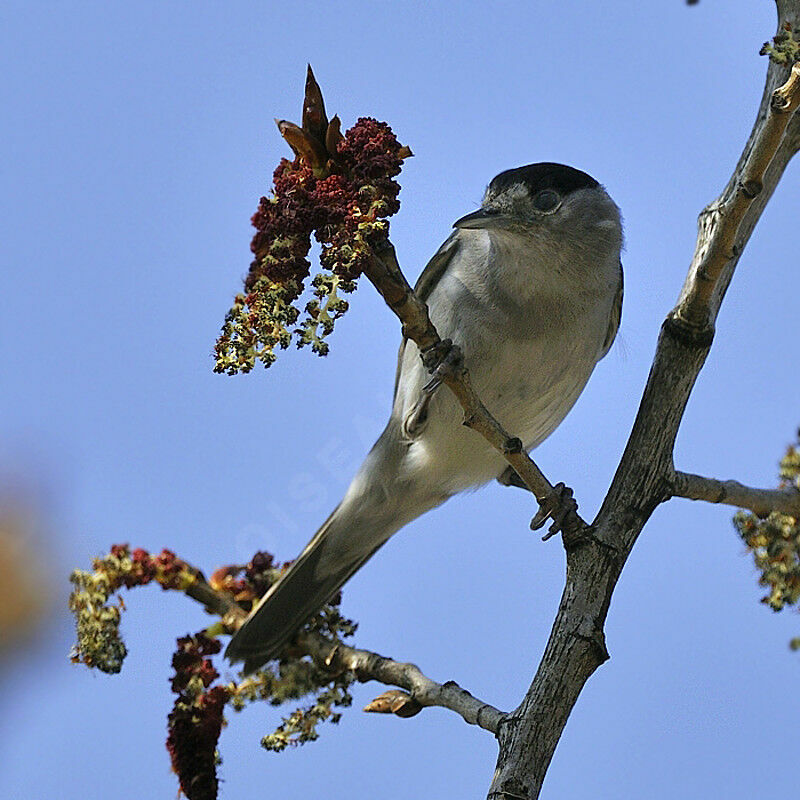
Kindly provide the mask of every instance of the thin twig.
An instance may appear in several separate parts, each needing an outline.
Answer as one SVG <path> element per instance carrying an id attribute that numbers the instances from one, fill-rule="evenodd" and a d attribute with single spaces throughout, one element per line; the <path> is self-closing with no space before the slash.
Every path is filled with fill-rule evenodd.
<path id="1" fill-rule="evenodd" d="M 329 641 L 314 633 L 302 633 L 297 638 L 297 645 L 325 669 L 336 671 L 346 670 L 354 672 L 360 682 L 374 680 L 387 685 L 400 687 L 409 693 L 411 702 L 423 707 L 434 706 L 446 708 L 459 714 L 467 723 L 475 725 L 496 734 L 501 721 L 506 717 L 505 713 L 475 697 L 452 681 L 440 684 L 424 675 L 415 664 L 397 662 L 373 652 Z M 406 702 L 393 709 L 387 709 L 382 713 L 395 713 L 399 716 L 410 716 L 417 711 Z"/>
<path id="2" fill-rule="evenodd" d="M 467 691 L 451 681 L 440 684 L 424 675 L 415 664 L 398 662 L 370 651 L 349 646 L 339 642 L 331 642 L 315 632 L 302 632 L 297 637 L 293 646 L 302 653 L 310 656 L 322 668 L 330 672 L 353 671 L 360 682 L 374 681 L 406 690 L 408 699 L 394 697 L 394 707 L 385 711 L 402 717 L 411 716 L 423 707 L 438 706 L 455 711 L 466 721 L 496 734 L 500 721 L 507 715 L 494 707 L 475 698 Z M 228 593 L 214 589 L 199 571 L 187 565 L 195 574 L 194 581 L 183 590 L 186 595 L 204 605 L 206 609 L 221 616 L 226 631 L 235 632 L 247 618 L 247 613 Z M 384 711 L 368 706 L 365 710 Z"/>
<path id="3" fill-rule="evenodd" d="M 770 490 L 750 487 L 733 480 L 722 481 L 693 474 L 676 471 L 672 480 L 673 495 L 692 500 L 700 500 L 712 503 L 720 503 L 747 509 L 764 518 L 773 510 L 800 519 L 800 491 L 790 488 Z"/>
<path id="4" fill-rule="evenodd" d="M 205 579 L 199 570 L 195 570 L 196 574 L 193 581 L 183 589 L 186 595 L 204 605 L 207 611 L 220 615 L 227 630 L 233 631 L 239 628 L 247 617 L 247 612 L 227 593 L 215 590 Z"/>

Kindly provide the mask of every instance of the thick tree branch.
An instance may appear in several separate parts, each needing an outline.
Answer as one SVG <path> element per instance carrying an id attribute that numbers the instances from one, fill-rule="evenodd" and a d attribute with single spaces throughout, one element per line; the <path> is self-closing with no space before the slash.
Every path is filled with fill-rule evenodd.
<path id="1" fill-rule="evenodd" d="M 540 510 L 531 526 L 537 529 L 561 504 L 561 494 L 548 480 L 524 449 L 521 440 L 509 434 L 486 408 L 472 387 L 468 370 L 463 364 L 449 365 L 441 360 L 453 343 L 443 341 L 431 322 L 426 305 L 417 298 L 402 272 L 393 246 L 388 242 L 375 255 L 364 273 L 373 284 L 403 324 L 403 334 L 417 345 L 426 365 L 430 367 L 446 367 L 435 372 L 453 393 L 464 410 L 464 424 L 481 434 L 505 459 L 540 503 Z M 586 525 L 576 514 L 567 516 L 564 527 L 568 535 L 574 535 Z M 549 531 L 554 534 L 559 529 L 555 524 Z"/>
<path id="2" fill-rule="evenodd" d="M 399 702 L 395 708 L 370 708 L 371 704 L 365 710 L 396 713 L 400 716 L 411 716 L 424 706 L 438 706 L 457 712 L 467 723 L 476 725 L 496 734 L 500 724 L 506 714 L 474 697 L 451 680 L 442 685 L 425 676 L 415 664 L 401 663 L 369 651 L 329 641 L 314 633 L 304 633 L 297 637 L 297 645 L 324 668 L 333 671 L 349 670 L 355 673 L 360 682 L 374 680 L 388 685 L 401 687 L 409 693 L 411 702 Z"/>
<path id="3" fill-rule="evenodd" d="M 520 706 L 505 720 L 498 735 L 500 751 L 489 798 L 534 800 L 539 795 L 549 763 L 569 715 L 587 679 L 607 657 L 603 629 L 613 590 L 634 543 L 655 508 L 672 495 L 674 442 L 689 396 L 710 348 L 719 307 L 744 247 L 791 157 L 800 147 L 800 119 L 796 113 L 786 125 L 788 115 L 771 103 L 774 90 L 789 79 L 789 69 L 770 62 L 761 106 L 753 130 L 733 175 L 721 196 L 700 216 L 697 249 L 678 304 L 665 321 L 634 426 L 606 498 L 586 537 L 578 542 L 565 540 L 567 551 L 566 584 L 551 634 L 534 680 Z M 788 19 L 796 29 L 800 21 L 800 0 L 778 0 L 779 25 Z M 796 104 L 797 76 L 795 72 L 783 92 Z M 776 135 L 776 126 L 786 127 L 783 139 Z M 752 184 L 752 180 L 760 180 L 760 191 Z"/>
<path id="4" fill-rule="evenodd" d="M 749 487 L 733 480 L 722 481 L 693 474 L 676 471 L 672 479 L 672 492 L 673 496 L 694 500 L 700 500 L 712 503 L 720 503 L 747 509 L 759 516 L 765 517 L 770 513 L 775 511 L 800 519 L 800 492 L 793 488 L 778 489 L 772 490 Z"/>

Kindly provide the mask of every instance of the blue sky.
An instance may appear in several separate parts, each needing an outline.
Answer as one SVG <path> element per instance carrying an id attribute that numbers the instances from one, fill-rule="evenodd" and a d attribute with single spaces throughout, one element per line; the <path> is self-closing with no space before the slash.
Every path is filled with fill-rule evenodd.
<path id="1" fill-rule="evenodd" d="M 247 559 L 259 547 L 292 559 L 332 508 L 388 415 L 399 327 L 366 282 L 337 328 L 327 360 L 291 349 L 269 370 L 234 378 L 212 374 L 211 350 L 225 312 L 249 265 L 250 218 L 278 159 L 287 153 L 272 117 L 298 120 L 306 61 L 313 64 L 328 106 L 347 126 L 362 114 L 385 119 L 416 154 L 403 169 L 400 211 L 391 236 L 412 281 L 459 216 L 476 208 L 486 183 L 500 170 L 544 159 L 574 164 L 600 179 L 621 207 L 626 221 L 626 296 L 621 337 L 562 426 L 536 453 L 547 476 L 573 485 L 585 517 L 594 515 L 617 464 L 647 375 L 659 326 L 676 299 L 694 247 L 696 213 L 723 188 L 752 124 L 767 68 L 757 49 L 775 30 L 772 3 L 705 1 L 694 7 L 672 2 L 320 3 L 5 3 L 0 11 L 2 214 L 0 472 L 33 499 L 54 602 L 52 618 L 38 642 L 1 670 L 0 794 L 9 798 L 173 797 L 176 787 L 163 743 L 173 640 L 208 619 L 195 604 L 152 587 L 129 595 L 123 629 L 131 653 L 121 676 L 96 675 L 69 664 L 68 572 L 120 540 L 155 550 L 167 545 L 203 569 Z M 675 501 L 658 509 L 632 554 L 612 603 L 606 632 L 612 658 L 589 681 L 556 752 L 542 797 L 752 798 L 768 786 L 777 797 L 797 789 L 778 749 L 800 712 L 796 686 L 800 660 L 786 645 L 800 630 L 798 616 L 761 607 L 753 568 L 732 528 L 729 509 Z M 564 553 L 557 539 L 544 544 L 526 528 L 534 509 L 525 494 L 492 486 L 451 501 L 399 533 L 346 587 L 343 610 L 361 622 L 356 644 L 417 664 L 437 680 L 453 679 L 500 708 L 514 708 L 533 676 L 563 584 Z M 799 279 L 785 232 L 796 230 L 800 172 L 791 164 L 744 256 L 720 316 L 717 340 L 687 409 L 675 453 L 678 468 L 761 485 L 774 484 L 777 460 L 799 424 L 795 338 Z M 405 720 L 361 714 L 357 709 L 383 689 L 357 686 L 355 707 L 315 743 L 281 756 L 263 752 L 257 742 L 279 719 L 275 709 L 256 706 L 233 718 L 222 736 L 222 798 L 281 792 L 285 796 L 482 797 L 497 757 L 493 738 L 439 709 Z"/>

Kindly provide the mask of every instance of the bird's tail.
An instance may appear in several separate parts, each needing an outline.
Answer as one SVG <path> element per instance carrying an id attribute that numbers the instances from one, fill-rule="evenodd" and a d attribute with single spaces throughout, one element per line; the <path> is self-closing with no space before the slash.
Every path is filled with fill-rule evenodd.
<path id="1" fill-rule="evenodd" d="M 232 661 L 244 661 L 244 672 L 251 672 L 275 656 L 304 623 L 326 603 L 385 540 L 380 541 L 377 546 L 365 553 L 354 553 L 350 559 L 330 558 L 328 536 L 335 533 L 341 522 L 337 517 L 338 507 L 323 525 L 299 557 L 259 602 L 243 625 L 231 640 L 226 650 L 226 656 Z"/>
<path id="2" fill-rule="evenodd" d="M 244 661 L 244 672 L 251 672 L 274 657 L 308 619 L 330 600 L 341 587 L 386 541 L 400 527 L 443 500 L 413 502 L 414 492 L 399 493 L 397 484 L 388 486 L 381 480 L 381 476 L 396 474 L 396 464 L 387 464 L 395 453 L 388 453 L 379 440 L 342 501 L 318 531 L 298 558 L 264 596 L 232 639 L 226 650 L 226 657 L 233 661 Z M 396 500 L 402 494 L 402 506 Z"/>

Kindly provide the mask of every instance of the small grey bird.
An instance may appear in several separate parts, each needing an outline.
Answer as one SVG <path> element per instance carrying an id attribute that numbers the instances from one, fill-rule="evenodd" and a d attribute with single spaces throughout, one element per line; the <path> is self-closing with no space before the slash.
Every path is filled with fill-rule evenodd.
<path id="1" fill-rule="evenodd" d="M 509 433 L 520 438 L 528 450 L 537 446 L 559 425 L 581 393 L 597 362 L 610 350 L 620 322 L 624 280 L 620 258 L 623 237 L 619 209 L 599 183 L 583 171 L 555 163 L 538 163 L 502 172 L 490 182 L 480 209 L 454 222 L 455 230 L 434 255 L 414 287 L 441 336 L 459 345 L 478 396 Z M 272 586 L 228 645 L 227 658 L 243 662 L 248 673 L 274 657 L 297 630 L 400 528 L 459 492 L 500 477 L 508 464 L 483 438 L 462 425 L 462 409 L 448 390 L 423 391 L 430 379 L 415 344 L 407 339 L 400 346 L 392 412 L 386 427 L 352 481 L 345 496 L 282 578 Z"/>

